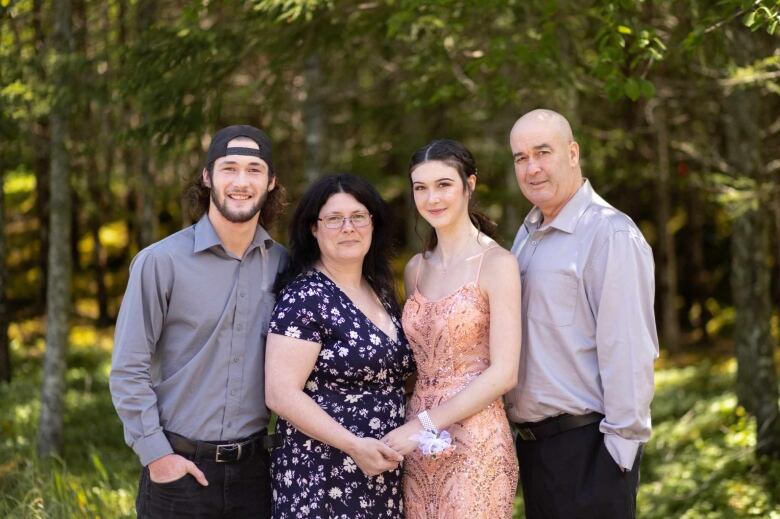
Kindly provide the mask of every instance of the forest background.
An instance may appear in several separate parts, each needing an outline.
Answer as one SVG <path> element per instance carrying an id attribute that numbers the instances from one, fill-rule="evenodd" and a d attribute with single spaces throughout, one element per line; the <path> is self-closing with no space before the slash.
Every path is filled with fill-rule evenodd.
<path id="1" fill-rule="evenodd" d="M 582 0 L 366 0 L 361 2 L 333 0 L 0 0 L 0 381 L 0 517 L 132 517 L 138 464 L 123 437 L 106 388 L 114 321 L 127 278 L 129 261 L 141 248 L 191 223 L 181 192 L 200 170 L 210 135 L 221 126 L 245 122 L 266 129 L 273 139 L 276 168 L 293 204 L 307 184 L 326 172 L 349 171 L 368 177 L 392 206 L 397 221 L 398 269 L 419 248 L 423 225 L 416 220 L 409 194 L 407 163 L 412 152 L 435 137 L 462 140 L 478 158 L 480 207 L 498 222 L 506 246 L 529 208 L 516 186 L 507 134 L 516 117 L 537 106 L 556 109 L 568 117 L 581 144 L 583 169 L 599 193 L 637 222 L 655 251 L 661 358 L 657 365 L 654 434 L 643 459 L 639 504 L 642 517 L 780 517 L 780 428 L 777 369 L 780 332 L 780 2 L 774 0 Z M 285 219 L 271 233 L 285 243 Z M 515 515 L 524 516 L 519 497 Z"/>

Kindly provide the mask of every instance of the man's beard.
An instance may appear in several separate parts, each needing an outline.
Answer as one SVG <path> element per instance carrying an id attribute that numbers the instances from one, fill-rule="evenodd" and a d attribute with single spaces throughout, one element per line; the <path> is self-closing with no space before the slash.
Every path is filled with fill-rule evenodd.
<path id="1" fill-rule="evenodd" d="M 244 223 L 252 219 L 262 208 L 267 196 L 267 192 L 263 193 L 255 204 L 248 209 L 241 211 L 231 211 L 227 206 L 227 194 L 220 202 L 213 188 L 211 191 L 211 201 L 223 217 L 230 222 L 235 223 Z"/>

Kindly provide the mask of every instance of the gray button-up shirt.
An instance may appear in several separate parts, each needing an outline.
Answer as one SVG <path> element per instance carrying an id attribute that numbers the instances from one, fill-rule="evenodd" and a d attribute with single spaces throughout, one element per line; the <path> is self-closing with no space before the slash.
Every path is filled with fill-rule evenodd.
<path id="1" fill-rule="evenodd" d="M 533 422 L 564 413 L 580 415 L 595 411 L 606 415 L 599 427 L 605 435 L 605 444 L 615 461 L 624 468 L 631 469 L 639 444 L 650 439 L 650 405 L 654 390 L 653 363 L 659 352 L 654 313 L 654 265 L 651 249 L 631 219 L 611 206 L 594 192 L 587 180 L 574 196 L 551 222 L 542 222 L 542 212 L 536 207 L 530 211 L 517 235 L 512 248 L 521 268 L 523 344 L 518 385 L 506 396 L 509 418 L 515 422 Z"/>
<path id="2" fill-rule="evenodd" d="M 110 384 L 113 401 L 124 426 L 125 440 L 135 450 L 143 466 L 173 451 L 162 429 L 193 439 L 217 441 L 240 439 L 257 432 L 268 424 L 269 415 L 264 398 L 264 354 L 266 333 L 275 300 L 272 289 L 276 275 L 286 265 L 287 253 L 259 225 L 252 242 L 242 258 L 235 257 L 224 248 L 208 218 L 205 214 L 197 223 L 142 250 L 132 261 L 128 284 L 117 320 Z"/>

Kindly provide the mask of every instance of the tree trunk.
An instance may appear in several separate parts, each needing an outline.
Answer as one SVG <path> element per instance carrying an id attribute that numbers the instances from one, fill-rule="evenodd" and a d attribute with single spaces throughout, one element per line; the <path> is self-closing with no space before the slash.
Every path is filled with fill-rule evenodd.
<path id="1" fill-rule="evenodd" d="M 96 296 L 98 308 L 98 326 L 108 326 L 112 321 L 109 311 L 109 296 L 106 282 L 108 254 L 100 239 L 100 229 L 103 223 L 111 220 L 112 214 L 106 196 L 110 191 L 111 179 L 113 174 L 115 157 L 115 133 L 112 123 L 113 107 L 108 105 L 111 95 L 111 76 L 113 72 L 110 68 L 102 76 L 100 85 L 101 95 L 96 98 L 98 115 L 96 117 L 93 110 L 88 110 L 88 119 L 100 129 L 99 143 L 103 150 L 103 159 L 101 164 L 96 154 L 89 154 L 89 171 L 97 171 L 102 167 L 103 174 L 87 175 L 87 182 L 92 212 L 88 223 L 94 244 L 92 258 L 92 266 L 96 287 Z M 107 50 L 113 45 L 110 35 L 112 24 L 109 6 L 104 5 L 101 11 L 101 16 L 104 21 L 102 34 L 104 38 L 103 44 Z"/>
<path id="2" fill-rule="evenodd" d="M 773 356 L 774 342 L 770 332 L 771 302 L 770 268 L 768 263 L 769 245 L 769 231 L 765 214 L 757 209 L 748 209 L 736 218 L 733 224 L 732 247 L 732 289 L 737 312 L 735 326 L 735 344 L 738 364 L 737 381 L 737 393 L 741 404 L 757 418 L 757 453 L 762 454 L 773 454 L 780 457 L 780 419 L 778 415 L 778 391 L 776 370 Z"/>
<path id="3" fill-rule="evenodd" d="M 74 188 L 70 193 L 71 199 L 70 204 L 71 212 L 70 217 L 71 221 L 70 226 L 70 243 L 71 265 L 71 270 L 80 273 L 82 269 L 78 247 L 80 232 L 79 210 L 81 206 L 79 199 L 79 194 Z M 69 120 L 68 127 L 69 136 L 73 132 Z M 68 167 L 71 167 L 71 159 L 69 156 Z"/>
<path id="4" fill-rule="evenodd" d="M 108 254 L 100 240 L 100 225 L 109 218 L 110 209 L 106 199 L 106 193 L 110 193 L 110 184 L 115 164 L 115 149 L 116 143 L 108 109 L 104 107 L 100 116 L 100 125 L 104 138 L 104 156 L 103 167 L 105 171 L 105 176 L 96 175 L 90 186 L 91 196 L 96 205 L 97 210 L 91 223 L 91 230 L 95 246 L 93 252 L 93 261 L 94 273 L 97 287 L 98 317 L 98 326 L 107 326 L 112 320 L 109 310 L 109 296 L 106 281 L 106 276 L 108 272 Z"/>
<path id="5" fill-rule="evenodd" d="M 65 371 L 71 297 L 71 253 L 70 249 L 71 221 L 71 197 L 68 169 L 69 159 L 66 144 L 68 138 L 67 117 L 68 105 L 63 97 L 69 86 L 69 73 L 66 61 L 71 48 L 71 6 L 69 0 L 54 0 L 54 17 L 53 50 L 57 58 L 54 63 L 52 81 L 55 91 L 55 98 L 50 112 L 51 150 L 50 185 L 51 189 L 50 212 L 50 240 L 47 285 L 47 325 L 41 403 L 41 412 L 38 436 L 38 452 L 41 457 L 61 453 L 63 418 L 63 398 L 65 390 Z"/>
<path id="6" fill-rule="evenodd" d="M 89 219 L 89 226 L 93 241 L 92 262 L 92 268 L 96 285 L 96 296 L 98 307 L 98 326 L 107 326 L 111 321 L 108 308 L 109 298 L 106 284 L 107 264 L 107 253 L 101 242 L 100 233 L 102 221 L 108 217 L 110 210 L 105 199 L 105 193 L 109 192 L 109 178 L 102 182 L 103 175 L 87 175 L 88 191 L 92 204 Z M 110 176 L 113 166 L 113 140 L 108 133 L 103 133 L 107 140 L 104 144 L 105 148 L 105 161 L 103 165 L 106 177 Z M 98 162 L 93 154 L 89 160 L 90 166 L 90 171 L 99 171 Z M 100 121 L 104 131 L 108 130 L 107 117 L 103 116 Z"/>
<path id="7" fill-rule="evenodd" d="M 677 260 L 674 235 L 669 227 L 671 215 L 670 170 L 668 124 L 664 97 L 660 98 L 652 113 L 652 123 L 656 135 L 658 152 L 656 192 L 656 221 L 659 233 L 658 246 L 658 255 L 660 259 L 659 280 L 662 316 L 661 323 L 661 333 L 664 346 L 670 351 L 677 351 L 679 344 L 679 324 L 677 308 L 678 281 L 677 276 Z"/>
<path id="8" fill-rule="evenodd" d="M 100 238 L 101 217 L 105 217 L 108 211 L 104 198 L 107 186 L 101 185 L 100 179 L 103 175 L 93 174 L 87 174 L 87 184 L 90 201 L 90 206 L 88 220 L 89 231 L 93 241 L 92 260 L 92 269 L 96 285 L 96 296 L 98 307 L 98 326 L 107 326 L 110 322 L 108 310 L 108 294 L 105 279 L 107 268 L 107 255 Z M 98 162 L 92 154 L 88 160 L 90 173 L 99 171 Z M 108 174 L 113 161 L 109 157 L 105 166 Z M 108 145 L 105 152 L 110 156 L 112 147 Z"/>
<path id="9" fill-rule="evenodd" d="M 5 239 L 5 223 L 4 200 L 4 169 L 0 167 L 0 382 L 9 382 L 11 379 L 11 365 L 8 332 L 9 318 L 6 306 L 6 280 L 7 282 Z"/>
<path id="10" fill-rule="evenodd" d="M 155 180 L 151 173 L 151 158 L 149 150 L 150 147 L 148 142 L 144 142 L 140 144 L 139 167 L 136 173 L 137 215 L 138 220 L 137 229 L 138 234 L 137 238 L 139 247 L 141 249 L 151 244 L 156 240 L 157 232 L 157 223 L 155 207 Z"/>
<path id="11" fill-rule="evenodd" d="M 709 338 L 706 325 L 711 316 L 706 304 L 706 300 L 712 292 L 709 280 L 709 272 L 706 265 L 705 258 L 704 232 L 705 204 L 697 188 L 689 185 L 687 196 L 689 203 L 688 209 L 689 219 L 687 229 L 688 249 L 690 256 L 690 268 L 692 273 L 693 281 L 691 302 L 698 310 L 691 320 L 691 324 L 696 331 L 695 336 L 698 342 L 704 344 L 708 342 Z"/>
<path id="12" fill-rule="evenodd" d="M 50 135 L 49 120 L 45 117 L 41 117 L 34 123 L 34 130 L 31 135 L 31 148 L 33 152 L 33 163 L 36 179 L 36 213 L 38 221 L 38 237 L 39 245 L 38 266 L 40 270 L 40 282 L 36 304 L 36 315 L 44 312 L 47 299 L 47 293 L 49 238 L 48 218 L 50 213 L 49 199 Z M 34 37 L 34 45 L 39 57 L 36 63 L 37 78 L 43 83 L 47 82 L 44 57 L 46 50 L 46 38 L 43 28 L 43 13 L 42 0 L 33 0 L 33 9 L 32 22 Z"/>
<path id="13" fill-rule="evenodd" d="M 506 173 L 504 180 L 506 191 L 514 196 L 505 196 L 504 216 L 499 224 L 503 227 L 503 231 L 512 241 L 523 221 L 524 215 L 521 214 L 518 205 L 518 201 L 521 197 L 513 164 L 506 167 Z"/>
<path id="14" fill-rule="evenodd" d="M 775 180 L 773 184 L 773 190 L 770 195 L 774 201 L 773 204 L 774 220 L 775 224 L 774 228 L 775 232 L 774 237 L 774 243 L 776 248 L 775 252 L 775 262 L 777 278 L 776 288 L 777 288 L 775 303 L 776 307 L 780 307 L 780 168 L 778 168 L 775 173 Z"/>
<path id="15" fill-rule="evenodd" d="M 325 154 L 325 120 L 322 95 L 323 83 L 322 85 L 320 58 L 315 52 L 306 58 L 304 64 L 304 71 L 306 94 L 303 106 L 304 137 L 305 141 L 304 162 L 304 180 L 307 185 L 312 183 L 318 179 L 322 173 Z"/>
<path id="16" fill-rule="evenodd" d="M 139 248 L 143 248 L 153 243 L 157 236 L 157 221 L 155 207 L 155 179 L 152 173 L 152 160 L 150 152 L 151 143 L 149 141 L 151 134 L 145 130 L 143 140 L 139 147 L 138 167 L 135 173 L 135 187 L 137 198 L 137 237 Z M 156 0 L 141 0 L 136 7 L 136 20 L 139 37 L 153 25 L 155 19 L 157 4 Z M 142 113 L 140 119 L 142 127 L 146 124 L 146 115 Z"/>
<path id="17" fill-rule="evenodd" d="M 736 216 L 733 223 L 732 244 L 731 284 L 736 315 L 735 326 L 735 345 L 738 365 L 737 376 L 737 393 L 740 403 L 756 417 L 757 433 L 756 451 L 759 455 L 768 454 L 780 457 L 780 415 L 778 407 L 778 383 L 774 356 L 775 344 L 770 332 L 771 302 L 771 270 L 769 258 L 769 231 L 766 210 L 770 200 L 762 199 L 762 184 L 768 180 L 763 170 L 761 151 L 762 107 L 756 88 L 743 88 L 727 93 L 724 113 L 728 160 L 732 169 L 743 177 L 755 182 L 755 190 L 747 195 L 741 204 L 735 208 Z M 755 56 L 753 39 L 747 30 L 735 30 L 731 43 L 736 66 L 747 66 Z"/>
<path id="18" fill-rule="evenodd" d="M 119 154 L 124 174 L 124 179 L 127 185 L 127 191 L 123 201 L 125 213 L 130 216 L 125 219 L 127 230 L 127 239 L 121 255 L 123 264 L 129 263 L 133 253 L 133 247 L 138 244 L 136 228 L 138 219 L 136 215 L 137 200 L 135 181 L 135 156 L 132 146 L 125 137 L 121 142 L 121 153 Z M 130 13 L 128 0 L 118 0 L 117 5 L 118 12 L 117 19 L 117 44 L 121 49 L 129 45 L 130 34 Z M 130 121 L 134 118 L 132 104 L 126 99 L 119 108 L 118 121 Z M 126 65 L 126 58 L 120 53 L 118 67 L 122 70 Z"/>

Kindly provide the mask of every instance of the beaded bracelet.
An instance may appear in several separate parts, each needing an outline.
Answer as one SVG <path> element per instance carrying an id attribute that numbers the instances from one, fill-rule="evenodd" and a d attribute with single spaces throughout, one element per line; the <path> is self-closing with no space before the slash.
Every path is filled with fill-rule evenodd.
<path id="1" fill-rule="evenodd" d="M 425 430 L 434 434 L 434 435 L 438 435 L 439 431 L 433 423 L 426 410 L 424 410 L 417 415 L 417 417 L 420 422 Z"/>

